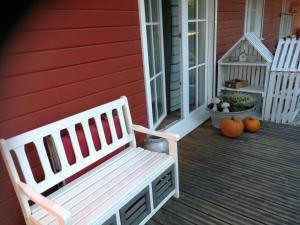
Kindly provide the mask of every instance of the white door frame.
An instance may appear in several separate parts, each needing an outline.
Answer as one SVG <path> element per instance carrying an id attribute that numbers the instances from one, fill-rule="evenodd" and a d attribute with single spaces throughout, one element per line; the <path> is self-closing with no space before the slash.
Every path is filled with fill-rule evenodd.
<path id="1" fill-rule="evenodd" d="M 183 137 L 201 124 L 209 118 L 209 113 L 202 107 L 199 108 L 190 113 L 188 105 L 189 103 L 189 90 L 185 90 L 189 88 L 188 71 L 188 60 L 182 60 L 181 61 L 181 79 L 182 85 L 181 85 L 183 96 L 181 93 L 182 99 L 182 103 L 181 111 L 182 119 L 165 131 L 167 131 L 176 133 Z M 208 31 L 207 38 L 208 42 L 207 55 L 207 71 L 206 90 L 207 94 L 206 99 L 206 104 L 215 95 L 216 61 L 216 29 L 217 23 L 216 19 L 217 13 L 217 0 L 207 0 L 208 6 L 207 17 L 208 15 Z M 139 10 L 141 34 L 142 50 L 144 70 L 145 84 L 148 118 L 148 127 L 154 130 L 152 114 L 151 95 L 149 66 L 148 55 L 147 35 L 146 31 L 145 10 L 144 0 L 139 0 Z M 188 30 L 187 23 L 188 14 L 187 5 L 187 0 L 179 0 L 180 13 L 181 29 L 181 34 L 187 34 Z M 182 49 L 187 46 L 181 46 L 181 50 L 182 58 L 186 57 L 188 59 L 188 51 Z M 182 43 L 186 43 L 187 36 L 181 35 Z"/>
<path id="2" fill-rule="evenodd" d="M 148 48 L 147 31 L 147 27 L 145 11 L 145 0 L 139 0 L 139 6 L 140 24 L 142 48 L 143 59 L 144 71 L 144 76 L 146 96 L 147 105 L 148 123 L 149 128 L 154 129 L 161 123 L 167 114 L 166 103 L 166 97 L 165 88 L 163 90 L 163 105 L 160 107 L 163 107 L 163 111 L 160 119 L 157 114 L 156 116 L 158 120 L 154 122 L 153 117 L 152 103 L 151 88 L 151 79 L 155 82 L 155 77 L 159 77 L 154 72 L 154 76 L 151 78 L 149 67 Z M 159 5 L 160 27 L 161 41 L 160 39 L 161 55 L 161 62 L 162 72 L 159 73 L 162 78 L 162 86 L 165 87 L 165 71 L 164 55 L 163 32 L 162 9 L 161 11 L 162 5 L 161 0 L 159 0 Z M 153 71 L 155 70 L 155 66 L 154 51 L 152 54 L 153 58 L 152 60 L 154 65 Z M 153 46 L 153 32 L 151 32 L 152 38 L 152 48 Z M 158 107 L 156 103 L 156 114 L 158 113 Z M 152 23 L 151 21 L 148 25 Z M 157 102 L 157 96 L 156 97 L 155 96 Z M 156 91 L 155 95 L 157 95 Z"/>

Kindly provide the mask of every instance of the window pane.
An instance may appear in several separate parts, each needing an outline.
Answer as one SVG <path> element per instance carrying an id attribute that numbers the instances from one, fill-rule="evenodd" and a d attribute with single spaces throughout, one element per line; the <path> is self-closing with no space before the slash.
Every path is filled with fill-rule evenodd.
<path id="1" fill-rule="evenodd" d="M 199 22 L 198 25 L 198 30 L 199 34 L 198 39 L 198 64 L 200 64 L 205 63 L 206 59 L 205 60 L 206 56 L 206 22 Z"/>
<path id="2" fill-rule="evenodd" d="M 251 9 L 256 10 L 257 0 L 250 0 L 251 4 Z"/>
<path id="3" fill-rule="evenodd" d="M 196 23 L 194 22 L 189 22 L 188 28 L 189 27 L 188 33 L 189 55 L 189 66 L 194 66 L 196 63 Z"/>
<path id="4" fill-rule="evenodd" d="M 149 3 L 150 5 L 149 1 L 151 0 L 145 0 L 144 5 L 145 3 L 145 10 L 146 22 L 150 22 L 150 14 Z"/>
<path id="5" fill-rule="evenodd" d="M 161 0 L 150 0 L 152 4 L 151 3 L 152 13 L 152 22 L 158 22 L 160 21 L 159 16 L 159 2 L 157 2 Z"/>
<path id="6" fill-rule="evenodd" d="M 206 19 L 206 0 L 198 0 L 198 18 L 201 19 Z"/>
<path id="7" fill-rule="evenodd" d="M 193 69 L 189 71 L 189 110 L 190 112 L 194 110 L 196 107 L 196 69 Z"/>
<path id="8" fill-rule="evenodd" d="M 162 71 L 162 67 L 161 48 L 161 40 L 160 25 L 154 25 L 153 28 L 153 41 L 154 49 L 155 67 L 155 74 L 157 74 L 161 72 Z"/>
<path id="9" fill-rule="evenodd" d="M 205 104 L 205 65 L 198 67 L 198 107 L 203 106 L 201 105 Z"/>
<path id="10" fill-rule="evenodd" d="M 153 63 L 153 53 L 152 42 L 152 38 L 151 31 L 152 27 L 148 25 L 147 28 L 147 37 L 148 53 L 149 69 L 150 73 L 150 77 L 153 77 L 154 76 Z"/>
<path id="11" fill-rule="evenodd" d="M 156 123 L 157 121 L 156 110 L 157 112 L 156 103 L 155 92 L 156 88 L 155 85 L 155 80 L 152 80 L 150 84 L 151 88 L 151 92 L 152 106 L 153 122 Z"/>
<path id="12" fill-rule="evenodd" d="M 196 0 L 189 0 L 188 3 L 188 18 L 189 20 L 196 19 Z"/>
<path id="13" fill-rule="evenodd" d="M 163 115 L 164 111 L 164 99 L 163 97 L 164 91 L 162 78 L 164 77 L 161 75 L 156 78 L 156 82 L 157 98 L 157 102 L 158 106 L 157 104 L 158 110 L 158 118 L 159 118 Z"/>

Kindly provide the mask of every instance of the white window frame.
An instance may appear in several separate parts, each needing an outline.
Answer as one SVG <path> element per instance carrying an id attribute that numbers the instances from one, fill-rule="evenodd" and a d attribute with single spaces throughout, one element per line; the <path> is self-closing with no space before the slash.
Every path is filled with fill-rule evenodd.
<path id="1" fill-rule="evenodd" d="M 263 39 L 262 34 L 263 36 L 263 28 L 264 16 L 265 0 L 257 0 L 256 9 L 252 9 L 252 6 L 253 0 L 246 0 L 245 11 L 245 16 L 244 33 L 251 32 L 250 30 L 251 24 L 251 16 L 252 16 L 251 12 L 255 11 L 255 18 L 256 16 L 254 27 L 254 31 L 260 39 Z"/>

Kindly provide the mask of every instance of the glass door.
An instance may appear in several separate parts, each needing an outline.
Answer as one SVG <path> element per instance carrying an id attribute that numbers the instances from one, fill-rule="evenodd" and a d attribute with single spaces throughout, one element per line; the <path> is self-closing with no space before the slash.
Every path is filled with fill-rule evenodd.
<path id="1" fill-rule="evenodd" d="M 205 106 L 206 102 L 207 84 L 206 86 L 207 81 L 206 77 L 207 77 L 207 33 L 208 35 L 207 26 L 207 7 L 206 0 L 188 0 L 188 12 L 187 29 L 188 61 L 187 70 L 188 68 L 189 106 L 189 113 L 203 106 Z"/>
<path id="2" fill-rule="evenodd" d="M 147 37 L 147 52 L 149 68 L 149 76 L 147 80 L 151 94 L 149 94 L 151 104 L 148 104 L 148 110 L 153 115 L 149 115 L 149 121 L 151 127 L 156 128 L 162 121 L 165 117 L 167 112 L 166 105 L 165 80 L 164 62 L 163 43 L 162 12 L 161 7 L 161 0 L 144 0 L 145 14 L 145 21 Z"/>

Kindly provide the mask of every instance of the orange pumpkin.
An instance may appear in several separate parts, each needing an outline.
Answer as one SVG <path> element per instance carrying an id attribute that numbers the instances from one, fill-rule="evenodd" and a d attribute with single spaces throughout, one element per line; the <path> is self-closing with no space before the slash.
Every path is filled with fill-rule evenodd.
<path id="1" fill-rule="evenodd" d="M 227 137 L 234 138 L 238 137 L 242 134 L 244 130 L 244 126 L 242 121 L 237 119 L 231 118 L 224 118 L 221 123 L 220 125 L 220 129 L 222 134 Z"/>
<path id="2" fill-rule="evenodd" d="M 245 131 L 252 132 L 252 133 L 257 132 L 260 127 L 260 121 L 257 119 L 252 117 L 248 117 L 244 119 L 243 122 Z"/>

